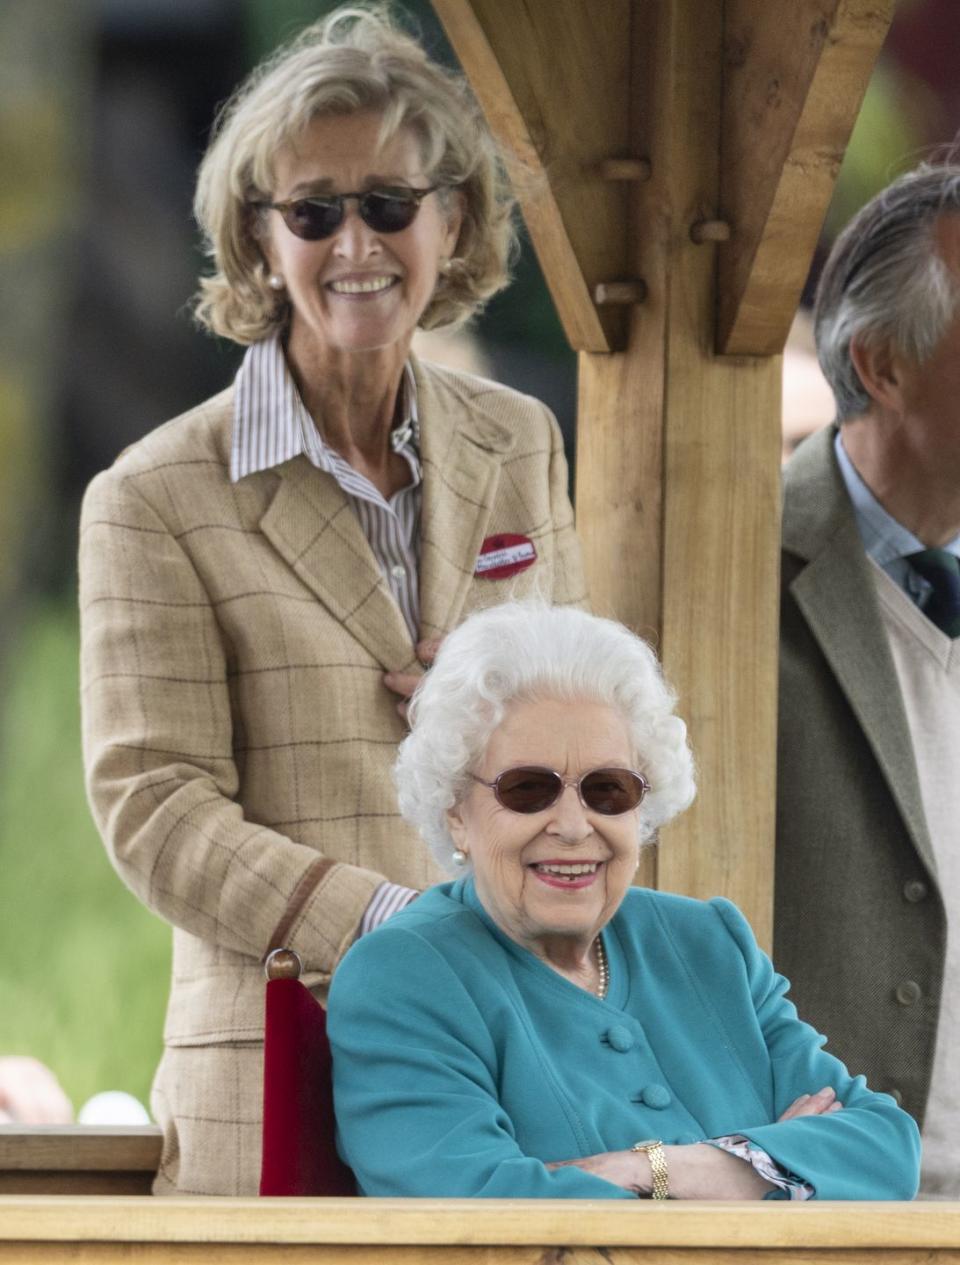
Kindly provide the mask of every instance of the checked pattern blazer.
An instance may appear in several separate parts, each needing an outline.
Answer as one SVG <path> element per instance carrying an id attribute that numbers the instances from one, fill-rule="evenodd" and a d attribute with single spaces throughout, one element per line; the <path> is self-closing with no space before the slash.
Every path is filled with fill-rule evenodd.
<path id="1" fill-rule="evenodd" d="M 174 925 L 174 969 L 164 1038 L 169 1049 L 203 1047 L 207 1098 L 199 1114 L 213 1121 L 237 1109 L 216 1106 L 217 1087 L 237 1080 L 229 1066 L 233 1050 L 263 1038 L 263 954 L 282 942 L 299 951 L 309 984 L 321 998 L 373 892 L 383 879 L 422 888 L 441 878 L 420 839 L 398 817 L 390 769 L 404 728 L 381 674 L 416 664 L 411 638 L 346 498 L 334 480 L 301 456 L 231 485 L 228 474 L 233 412 L 232 389 L 152 432 L 91 483 L 83 506 L 80 552 L 83 737 L 90 804 L 112 860 L 124 881 L 146 905 Z M 559 429 L 545 406 L 506 387 L 416 362 L 424 478 L 420 578 L 421 636 L 442 636 L 475 608 L 533 591 L 557 603 L 583 603 L 586 599 Z M 508 581 L 475 576 L 475 562 L 484 538 L 499 532 L 527 535 L 536 545 L 536 563 Z M 183 1090 L 169 1075 L 154 1104 L 171 1136 L 165 1152 L 169 1182 L 178 1185 L 176 1155 L 193 1145 L 176 1119 Z M 221 1189 L 201 1160 L 183 1189 Z M 223 1138 L 208 1150 L 210 1166 L 223 1164 Z"/>

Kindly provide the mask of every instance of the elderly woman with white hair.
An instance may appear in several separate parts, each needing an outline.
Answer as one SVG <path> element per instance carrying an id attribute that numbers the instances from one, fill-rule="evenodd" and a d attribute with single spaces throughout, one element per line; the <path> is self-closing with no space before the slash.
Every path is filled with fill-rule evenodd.
<path id="1" fill-rule="evenodd" d="M 321 996 L 345 949 L 440 876 L 400 816 L 388 772 L 406 728 L 400 710 L 434 644 L 470 610 L 500 601 L 510 585 L 574 604 L 585 597 L 559 429 L 545 406 L 502 386 L 422 362 L 410 352 L 414 330 L 461 323 L 506 283 L 513 204 L 491 136 L 462 78 L 433 63 L 380 5 L 340 9 L 306 30 L 251 75 L 222 113 L 199 173 L 196 209 L 212 261 L 195 309 L 203 326 L 248 348 L 234 386 L 136 443 L 92 483 L 85 500 L 80 555 L 85 756 L 92 807 L 117 870 L 143 902 L 174 925 L 174 981 L 152 1107 L 165 1132 L 156 1192 L 249 1195 L 257 1191 L 262 1070 L 262 956 L 282 944 L 301 954 L 307 983 Z"/>
<path id="2" fill-rule="evenodd" d="M 872 1092 L 822 1048 L 824 1039 L 799 1019 L 778 976 L 737 909 L 723 898 L 703 902 L 631 886 L 642 844 L 694 797 L 693 765 L 684 727 L 650 648 L 621 626 L 577 610 L 516 603 L 473 615 L 447 640 L 412 703 L 413 730 L 401 748 L 395 771 L 401 810 L 457 879 L 432 889 L 345 956 L 330 990 L 329 1020 L 340 1149 L 365 1195 L 406 1196 L 904 1199 L 916 1193 L 919 1156 L 917 1127 L 890 1097 Z"/>

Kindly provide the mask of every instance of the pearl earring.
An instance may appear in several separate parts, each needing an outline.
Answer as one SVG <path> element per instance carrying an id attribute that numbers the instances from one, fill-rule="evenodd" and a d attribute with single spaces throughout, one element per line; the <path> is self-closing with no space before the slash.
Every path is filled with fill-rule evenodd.
<path id="1" fill-rule="evenodd" d="M 465 851 L 457 847 L 452 854 L 452 859 L 455 865 L 462 867 L 467 863 L 468 855 Z"/>
<path id="2" fill-rule="evenodd" d="M 285 288 L 285 283 L 283 278 L 280 274 L 272 273 L 268 278 L 268 286 L 275 291 L 279 291 Z"/>

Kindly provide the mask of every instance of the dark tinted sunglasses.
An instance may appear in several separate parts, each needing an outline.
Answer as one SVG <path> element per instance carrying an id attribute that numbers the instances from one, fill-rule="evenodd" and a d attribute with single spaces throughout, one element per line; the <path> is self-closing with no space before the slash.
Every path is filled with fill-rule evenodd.
<path id="1" fill-rule="evenodd" d="M 575 780 L 564 779 L 559 772 L 540 767 L 526 766 L 509 769 L 500 773 L 491 783 L 471 774 L 472 779 L 493 790 L 496 799 L 505 808 L 515 813 L 530 814 L 543 811 L 555 804 L 566 786 L 575 786 L 580 800 L 585 808 L 603 815 L 615 816 L 636 809 L 649 789 L 649 783 L 643 775 L 633 770 L 613 767 L 591 770 Z"/>
<path id="2" fill-rule="evenodd" d="M 331 236 L 340 228 L 345 216 L 345 201 L 356 200 L 360 217 L 374 232 L 388 234 L 402 231 L 412 224 L 418 213 L 422 199 L 441 186 L 433 186 L 424 189 L 401 187 L 386 187 L 340 194 L 316 195 L 283 202 L 254 202 L 254 206 L 270 208 L 279 212 L 287 227 L 295 236 L 308 241 L 322 240 Z"/>

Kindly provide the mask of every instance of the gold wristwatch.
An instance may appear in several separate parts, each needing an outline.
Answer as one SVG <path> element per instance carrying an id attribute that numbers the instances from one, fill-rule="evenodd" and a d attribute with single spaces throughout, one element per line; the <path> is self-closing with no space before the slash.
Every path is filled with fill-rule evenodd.
<path id="1" fill-rule="evenodd" d="M 649 1139 L 636 1142 L 629 1150 L 636 1152 L 643 1152 L 647 1154 L 653 1177 L 652 1198 L 656 1200 L 666 1200 L 669 1196 L 668 1170 L 662 1141 L 658 1139 Z"/>

